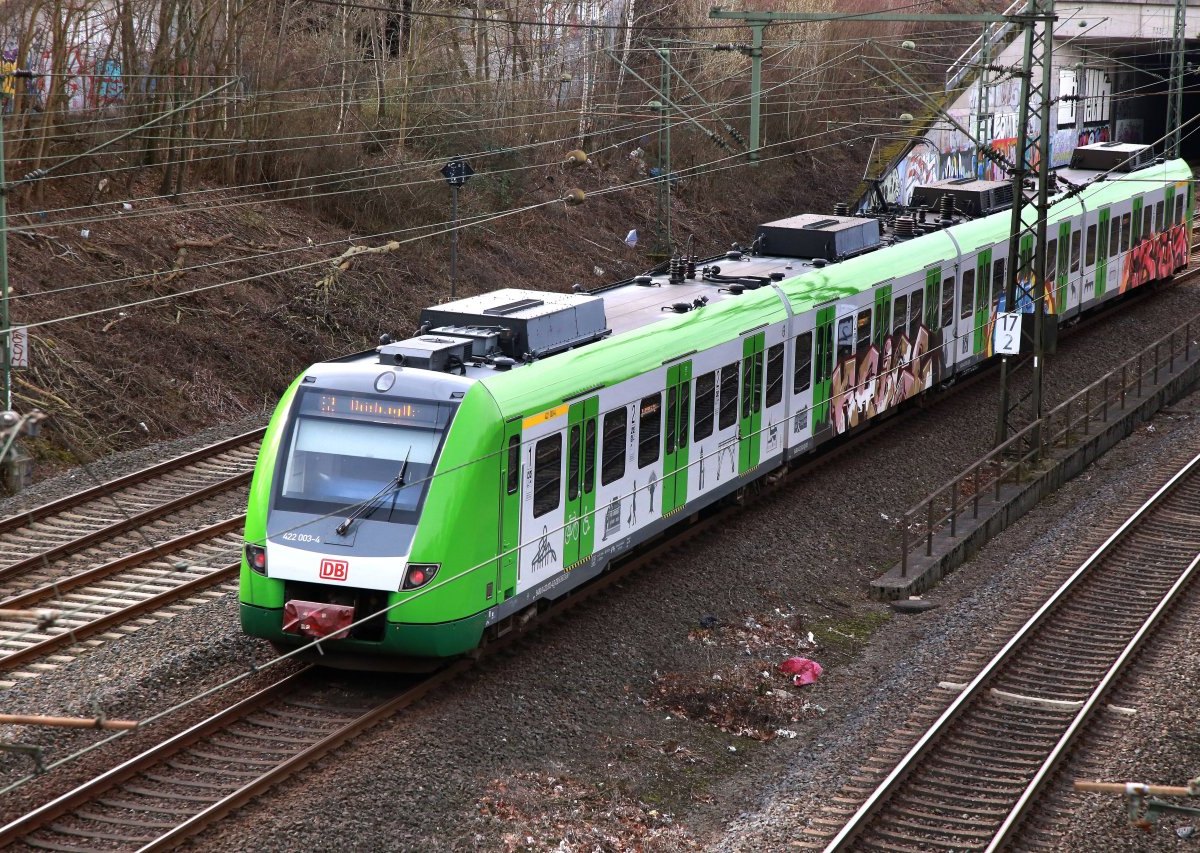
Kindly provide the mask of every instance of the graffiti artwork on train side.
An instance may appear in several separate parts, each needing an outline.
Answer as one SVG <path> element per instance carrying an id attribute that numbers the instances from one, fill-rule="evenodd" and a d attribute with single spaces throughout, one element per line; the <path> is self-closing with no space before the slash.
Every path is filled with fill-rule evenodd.
<path id="1" fill-rule="evenodd" d="M 873 343 L 859 355 L 849 355 L 839 361 L 833 372 L 831 386 L 831 426 L 835 434 L 841 434 L 887 409 L 900 404 L 934 385 L 940 375 L 941 359 L 934 356 L 940 352 L 941 331 L 933 334 L 923 325 L 919 325 L 910 337 L 909 330 L 899 330 L 883 337 L 880 344 Z"/>
<path id="2" fill-rule="evenodd" d="M 1124 293 L 1149 281 L 1169 277 L 1188 263 L 1188 238 L 1186 225 L 1179 224 L 1140 238 L 1126 256 L 1121 275 L 1120 292 Z"/>

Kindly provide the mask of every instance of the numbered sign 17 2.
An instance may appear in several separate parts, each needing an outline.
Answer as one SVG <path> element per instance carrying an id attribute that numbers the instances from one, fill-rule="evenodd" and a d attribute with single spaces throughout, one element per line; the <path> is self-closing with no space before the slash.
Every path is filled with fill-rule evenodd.
<path id="1" fill-rule="evenodd" d="M 993 351 L 999 354 L 1014 355 L 1019 353 L 1020 348 L 1022 313 L 998 313 L 993 334 Z"/>

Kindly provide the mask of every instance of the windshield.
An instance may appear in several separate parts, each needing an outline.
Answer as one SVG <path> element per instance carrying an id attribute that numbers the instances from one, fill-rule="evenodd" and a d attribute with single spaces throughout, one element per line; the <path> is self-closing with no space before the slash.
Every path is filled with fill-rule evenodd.
<path id="1" fill-rule="evenodd" d="M 342 513 L 386 490 L 369 518 L 411 523 L 419 508 L 454 407 L 447 404 L 409 402 L 371 396 L 308 391 L 300 400 L 286 440 L 276 504 L 279 509 L 336 514 Z M 391 490 L 387 487 L 396 481 L 404 467 L 404 485 Z"/>

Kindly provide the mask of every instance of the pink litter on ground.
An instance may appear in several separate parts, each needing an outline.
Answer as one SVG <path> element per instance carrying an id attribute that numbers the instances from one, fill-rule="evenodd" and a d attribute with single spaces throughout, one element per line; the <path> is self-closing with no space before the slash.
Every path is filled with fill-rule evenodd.
<path id="1" fill-rule="evenodd" d="M 797 686 L 803 686 L 816 682 L 823 672 L 823 668 L 818 662 L 802 657 L 791 657 L 780 663 L 779 670 L 785 673 L 793 675 L 793 683 Z"/>

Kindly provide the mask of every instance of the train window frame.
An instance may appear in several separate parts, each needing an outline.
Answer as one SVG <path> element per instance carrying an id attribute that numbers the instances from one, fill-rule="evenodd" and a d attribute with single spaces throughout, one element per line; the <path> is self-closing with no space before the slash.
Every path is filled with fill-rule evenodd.
<path id="1" fill-rule="evenodd" d="M 840 362 L 854 353 L 854 315 L 848 315 L 839 319 L 837 323 L 836 342 L 836 362 Z"/>
<path id="2" fill-rule="evenodd" d="M 1143 219 L 1142 224 L 1141 239 L 1149 239 L 1152 233 L 1151 228 L 1153 221 L 1153 205 L 1146 205 L 1143 209 Z"/>
<path id="3" fill-rule="evenodd" d="M 992 270 L 992 304 L 993 308 L 998 308 L 999 304 L 1000 295 L 1004 293 L 1005 287 L 1005 258 L 995 260 Z"/>
<path id="4" fill-rule="evenodd" d="M 941 326 L 944 328 L 952 325 L 954 321 L 954 298 L 956 281 L 954 276 L 947 276 L 942 283 Z"/>
<path id="5" fill-rule="evenodd" d="M 1116 258 L 1120 253 L 1120 216 L 1110 219 L 1109 228 L 1108 259 Z"/>
<path id="6" fill-rule="evenodd" d="M 597 431 L 596 417 L 586 419 L 584 431 L 584 438 L 582 480 L 582 491 L 584 495 L 592 494 L 595 488 L 596 451 Z"/>
<path id="7" fill-rule="evenodd" d="M 638 413 L 638 470 L 645 468 L 659 460 L 661 447 L 663 412 L 663 396 L 661 391 L 641 398 Z"/>
<path id="8" fill-rule="evenodd" d="M 1055 281 L 1057 277 L 1057 257 L 1058 243 L 1057 239 L 1048 241 L 1046 253 L 1045 272 L 1045 278 L 1048 283 Z"/>
<path id="9" fill-rule="evenodd" d="M 520 483 L 520 451 L 521 441 L 519 435 L 514 435 L 509 438 L 507 449 L 507 470 L 506 494 L 511 496 L 518 492 Z"/>
<path id="10" fill-rule="evenodd" d="M 1080 230 L 1073 230 L 1071 235 L 1070 250 L 1070 269 L 1071 273 L 1076 273 L 1080 271 L 1082 234 Z"/>
<path id="11" fill-rule="evenodd" d="M 779 343 L 768 348 L 766 358 L 766 385 L 765 406 L 769 408 L 782 402 L 783 396 L 784 356 L 785 347 L 783 343 Z"/>
<path id="12" fill-rule="evenodd" d="M 1165 223 L 1164 214 L 1165 203 L 1161 200 L 1155 204 L 1155 223 L 1156 225 L 1155 232 L 1160 233 L 1163 231 Z"/>
<path id="13" fill-rule="evenodd" d="M 582 468 L 582 444 L 583 432 L 580 423 L 570 424 L 568 431 L 567 496 L 567 501 L 573 501 L 578 499 L 580 495 L 580 476 Z"/>
<path id="14" fill-rule="evenodd" d="M 963 271 L 961 278 L 960 293 L 960 321 L 970 320 L 974 311 L 975 279 L 975 271 L 973 267 Z"/>
<path id="15" fill-rule="evenodd" d="M 794 361 L 793 394 L 797 395 L 810 389 L 812 385 L 813 349 L 813 332 L 809 331 L 801 334 L 795 338 L 794 349 Z"/>
<path id="16" fill-rule="evenodd" d="M 894 299 L 893 306 L 892 324 L 891 329 L 893 333 L 904 330 L 906 324 L 908 313 L 908 294 L 901 294 Z"/>
<path id="17" fill-rule="evenodd" d="M 533 502 L 532 512 L 534 520 L 553 511 L 561 505 L 562 491 L 562 451 L 563 437 L 561 432 L 557 432 L 536 441 L 534 453 Z M 547 502 L 551 495 L 553 503 Z"/>
<path id="18" fill-rule="evenodd" d="M 720 396 L 718 414 L 718 430 L 722 431 L 732 427 L 738 422 L 738 399 L 740 387 L 740 362 L 734 362 L 720 367 L 719 382 Z"/>
<path id="19" fill-rule="evenodd" d="M 910 340 L 915 340 L 919 329 L 923 322 L 924 300 L 924 295 L 923 290 L 917 289 L 910 293 L 909 300 L 909 314 L 908 333 Z"/>
<path id="20" fill-rule="evenodd" d="M 1183 223 L 1185 218 L 1185 205 L 1183 193 L 1176 194 L 1175 203 L 1175 208 L 1174 223 L 1172 224 L 1178 225 Z"/>
<path id="21" fill-rule="evenodd" d="M 606 486 L 623 478 L 625 474 L 628 443 L 628 435 L 629 415 L 627 407 L 622 406 L 605 414 L 603 423 L 601 461 L 601 485 Z M 619 420 L 619 428 L 615 428 Z"/>
<path id="22" fill-rule="evenodd" d="M 871 309 L 868 308 L 858 312 L 855 331 L 855 354 L 859 356 L 863 355 L 871 345 Z"/>
<path id="23" fill-rule="evenodd" d="M 1121 237 L 1120 250 L 1122 254 L 1127 253 L 1130 249 L 1132 218 L 1132 212 L 1125 212 L 1121 218 Z"/>
<path id="24" fill-rule="evenodd" d="M 1095 265 L 1097 254 L 1097 224 L 1093 223 L 1087 227 L 1085 249 L 1085 267 L 1091 267 Z"/>
<path id="25" fill-rule="evenodd" d="M 717 372 L 713 370 L 699 376 L 695 379 L 695 414 L 693 428 L 693 441 L 697 443 L 712 435 L 716 418 L 716 400 Z"/>

